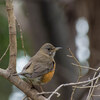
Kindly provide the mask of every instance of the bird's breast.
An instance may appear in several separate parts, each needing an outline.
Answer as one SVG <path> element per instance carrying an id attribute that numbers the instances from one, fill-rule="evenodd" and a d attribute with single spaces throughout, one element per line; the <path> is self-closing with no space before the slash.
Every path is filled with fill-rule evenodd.
<path id="1" fill-rule="evenodd" d="M 55 70 L 55 66 L 54 66 L 53 70 L 48 73 L 43 75 L 41 80 L 43 84 L 48 83 L 52 78 L 54 74 Z"/>

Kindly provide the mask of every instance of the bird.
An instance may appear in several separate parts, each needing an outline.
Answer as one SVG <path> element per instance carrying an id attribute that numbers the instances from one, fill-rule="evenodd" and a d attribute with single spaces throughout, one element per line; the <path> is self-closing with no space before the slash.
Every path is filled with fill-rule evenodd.
<path id="1" fill-rule="evenodd" d="M 58 50 L 63 48 L 61 47 L 56 47 L 54 46 L 50 43 L 45 43 L 37 52 L 32 58 L 31 56 L 31 58 L 27 64 L 25 65 L 20 73 L 15 74 L 15 76 L 17 75 L 21 75 L 25 77 L 27 79 L 34 85 L 43 85 L 47 83 L 53 78 L 56 66 L 56 61 L 55 63 L 54 57 L 56 53 L 57 50 L 58 52 Z"/>

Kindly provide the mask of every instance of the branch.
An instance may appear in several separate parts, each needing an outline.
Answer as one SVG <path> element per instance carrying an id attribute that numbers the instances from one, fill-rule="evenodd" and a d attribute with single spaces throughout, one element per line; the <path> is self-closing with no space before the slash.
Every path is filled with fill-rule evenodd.
<path id="1" fill-rule="evenodd" d="M 27 83 L 21 79 L 17 76 L 16 77 L 11 74 L 8 70 L 5 70 L 0 68 L 0 76 L 2 76 L 7 79 L 18 88 L 23 91 L 26 95 L 34 100 L 46 100 L 46 98 L 41 95 L 37 95 L 39 94 L 35 89 L 31 89 L 31 86 Z"/>
<path id="2" fill-rule="evenodd" d="M 79 74 L 76 82 L 79 82 L 81 78 L 81 76 L 82 70 L 80 66 L 81 66 L 79 61 L 78 60 L 74 55 L 70 48 L 68 49 L 71 55 L 69 56 L 73 58 L 78 65 L 79 69 L 79 73 L 77 74 Z M 73 97 L 75 92 L 77 88 L 77 87 L 76 85 L 73 89 L 71 96 L 71 99 L 69 100 L 73 100 Z"/>
<path id="3" fill-rule="evenodd" d="M 98 84 L 94 86 L 77 86 L 78 89 L 79 88 L 92 88 L 90 87 L 95 88 L 100 86 L 100 84 Z M 76 87 L 76 86 L 72 86 L 75 87 Z"/>
<path id="4" fill-rule="evenodd" d="M 91 95 L 93 96 L 100 97 L 100 95 Z"/>
<path id="5" fill-rule="evenodd" d="M 38 95 L 50 94 L 54 93 L 52 92 L 40 92 L 42 93 L 38 93 Z M 58 98 L 60 95 L 60 93 L 56 92 L 55 93 L 57 96 Z"/>
<path id="6" fill-rule="evenodd" d="M 8 69 L 11 70 L 11 74 L 12 73 L 16 72 L 16 62 L 17 48 L 16 35 L 16 30 L 15 19 L 14 15 L 13 10 L 12 0 L 6 0 L 6 7 L 8 15 L 8 19 L 9 29 L 9 35 L 10 49 L 10 56 L 9 65 Z"/>
<path id="7" fill-rule="evenodd" d="M 92 86 L 95 86 L 96 85 L 99 79 L 98 77 L 94 83 L 94 80 L 91 84 L 92 87 L 90 88 L 88 95 L 86 99 L 86 100 L 90 100 L 94 91 L 95 87 Z M 100 67 L 99 67 L 94 74 L 93 78 L 95 78 L 97 74 L 97 73 L 100 69 Z"/>
<path id="8" fill-rule="evenodd" d="M 0 76 L 2 76 L 7 79 L 7 77 L 9 77 L 6 70 L 0 68 Z"/>
<path id="9" fill-rule="evenodd" d="M 47 100 L 50 100 L 51 98 L 55 93 L 56 92 L 61 88 L 67 86 L 73 86 L 83 84 L 87 83 L 92 82 L 97 79 L 100 78 L 100 74 L 96 77 L 86 81 L 78 82 L 74 83 L 62 84 L 55 89 L 53 93 L 49 96 Z"/>
<path id="10" fill-rule="evenodd" d="M 26 57 L 26 51 L 24 46 L 24 42 L 23 37 L 22 28 L 20 24 L 18 22 L 16 18 L 15 21 L 16 19 L 16 24 L 17 24 L 19 29 L 20 35 L 22 46 L 23 52 L 24 50 L 24 54 Z"/>
<path id="11" fill-rule="evenodd" d="M 72 65 L 80 67 L 85 69 L 89 69 L 95 71 L 99 71 L 97 69 L 90 67 L 80 65 L 73 63 L 71 63 Z"/>

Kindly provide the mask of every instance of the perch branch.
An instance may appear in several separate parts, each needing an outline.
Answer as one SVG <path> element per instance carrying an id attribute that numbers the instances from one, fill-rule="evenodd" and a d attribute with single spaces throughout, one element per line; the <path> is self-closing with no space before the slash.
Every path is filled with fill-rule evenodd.
<path id="1" fill-rule="evenodd" d="M 16 72 L 16 62 L 17 48 L 16 35 L 16 28 L 15 23 L 15 19 L 14 15 L 13 10 L 12 0 L 6 0 L 6 6 L 8 17 L 9 31 L 9 36 L 10 50 L 10 54 L 9 67 L 8 68 L 10 72 L 11 70 L 11 74 L 12 73 Z"/>

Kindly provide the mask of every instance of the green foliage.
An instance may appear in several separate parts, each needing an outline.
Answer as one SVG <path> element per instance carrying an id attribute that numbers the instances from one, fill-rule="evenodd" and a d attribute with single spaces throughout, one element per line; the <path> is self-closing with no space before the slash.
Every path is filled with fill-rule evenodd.
<path id="1" fill-rule="evenodd" d="M 2 56 L 8 46 L 9 42 L 8 25 L 8 22 L 6 18 L 7 17 L 5 17 L 2 15 L 0 15 L 0 58 Z M 2 99 L 3 100 L 8 100 L 9 95 L 11 90 L 11 86 L 9 82 L 5 79 L 1 77 L 0 78 L 0 96 Z M 0 68 L 7 68 L 9 60 L 9 54 L 7 51 L 7 54 L 2 60 L 0 63 Z"/>
<path id="2" fill-rule="evenodd" d="M 5 5 L 6 1 L 5 3 L 5 0 L 0 0 L 0 5 Z"/>
<path id="3" fill-rule="evenodd" d="M 8 41 L 9 38 L 8 31 L 8 24 L 7 20 L 4 16 L 0 15 L 0 58 L 5 51 L 9 43 L 9 39 Z M 7 54 L 0 63 L 0 67 L 6 68 L 8 64 L 9 57 L 7 56 L 9 56 L 8 53 Z M 1 67 L 1 65 L 2 65 L 2 66 Z"/>

